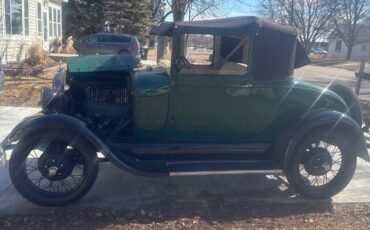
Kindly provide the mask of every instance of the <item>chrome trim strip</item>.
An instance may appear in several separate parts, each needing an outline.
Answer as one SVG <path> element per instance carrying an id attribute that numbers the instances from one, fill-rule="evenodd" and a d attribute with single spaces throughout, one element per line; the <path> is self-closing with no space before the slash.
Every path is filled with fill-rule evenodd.
<path id="1" fill-rule="evenodd" d="M 248 174 L 280 174 L 284 172 L 281 170 L 231 170 L 229 171 L 206 171 L 186 172 L 170 172 L 170 176 L 196 176 L 215 175 L 229 175 Z"/>
<path id="2" fill-rule="evenodd" d="M 266 161 L 260 160 L 243 160 L 239 161 L 231 160 L 213 160 L 211 161 L 171 161 L 167 163 L 168 166 L 182 164 L 198 164 L 205 163 L 209 164 L 216 163 L 266 163 Z"/>

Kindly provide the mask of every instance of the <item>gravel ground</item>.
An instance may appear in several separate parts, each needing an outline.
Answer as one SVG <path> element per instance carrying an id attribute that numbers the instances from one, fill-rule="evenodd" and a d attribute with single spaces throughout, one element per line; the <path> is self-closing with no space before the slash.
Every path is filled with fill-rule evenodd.
<path id="1" fill-rule="evenodd" d="M 89 209 L 85 210 L 65 209 L 45 209 L 43 213 L 34 214 L 25 216 L 0 217 L 0 229 L 155 229 L 251 229 L 370 229 L 370 207 L 368 203 L 354 204 L 333 204 L 329 202 L 322 202 L 286 204 L 269 203 L 254 201 L 225 202 L 221 199 L 215 198 L 206 204 L 190 203 L 176 203 L 169 201 L 132 210 Z"/>

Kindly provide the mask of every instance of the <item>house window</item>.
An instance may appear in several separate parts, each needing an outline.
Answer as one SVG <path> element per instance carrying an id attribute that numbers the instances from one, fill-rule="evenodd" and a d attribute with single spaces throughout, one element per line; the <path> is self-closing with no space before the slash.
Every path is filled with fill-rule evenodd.
<path id="1" fill-rule="evenodd" d="M 52 37 L 60 37 L 61 35 L 61 11 L 62 10 L 50 7 L 49 8 L 49 36 Z"/>
<path id="2" fill-rule="evenodd" d="M 61 37 L 61 10 L 57 10 L 57 25 L 58 37 Z"/>
<path id="3" fill-rule="evenodd" d="M 336 52 L 340 52 L 342 47 L 342 41 L 341 40 L 337 40 L 336 43 L 335 50 Z"/>
<path id="4" fill-rule="evenodd" d="M 44 41 L 47 41 L 48 39 L 48 25 L 47 21 L 48 19 L 47 15 L 47 11 L 44 11 L 43 14 L 43 26 L 44 34 L 43 38 L 44 36 Z"/>
<path id="5" fill-rule="evenodd" d="M 6 34 L 11 35 L 21 35 L 23 30 L 22 25 L 22 17 L 23 13 L 22 6 L 22 0 L 5 0 L 5 26 Z M 27 23 L 28 21 L 28 11 L 27 13 Z M 26 0 L 27 4 L 28 6 L 28 3 Z"/>
<path id="6" fill-rule="evenodd" d="M 42 7 L 41 3 L 38 2 L 37 5 L 37 24 L 38 32 L 38 36 L 42 36 Z"/>
<path id="7" fill-rule="evenodd" d="M 53 35 L 53 31 L 52 16 L 52 9 L 53 8 L 49 7 L 49 36 L 51 37 L 55 36 Z"/>
<path id="8" fill-rule="evenodd" d="M 54 27 L 53 36 L 56 37 L 57 35 L 57 25 L 56 23 L 57 19 L 56 21 L 57 15 L 56 14 L 56 10 L 57 9 L 53 8 L 53 29 Z"/>
<path id="9" fill-rule="evenodd" d="M 29 7 L 28 0 L 24 0 L 24 33 L 27 37 L 29 34 Z"/>

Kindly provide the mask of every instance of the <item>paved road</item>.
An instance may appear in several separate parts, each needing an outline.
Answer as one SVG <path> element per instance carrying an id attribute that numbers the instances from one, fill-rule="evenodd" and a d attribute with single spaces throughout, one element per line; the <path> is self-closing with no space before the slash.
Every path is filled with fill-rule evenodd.
<path id="1" fill-rule="evenodd" d="M 103 163 L 100 168 L 98 179 L 93 188 L 85 198 L 68 208 L 78 209 L 88 207 L 111 208 L 117 209 L 122 208 L 141 208 L 162 201 L 170 200 L 179 202 L 204 203 L 211 199 L 218 199 L 229 200 L 250 199 L 288 203 L 292 202 L 312 202 L 301 198 L 289 189 L 284 177 L 277 175 L 248 175 L 226 176 L 180 177 L 152 178 L 139 177 L 127 174 L 108 163 Z M 38 207 L 24 200 L 15 190 L 9 180 L 8 169 L 0 168 L 0 215 L 45 212 L 51 211 L 50 209 Z M 333 198 L 333 202 L 370 202 L 370 163 L 359 160 L 356 174 L 349 186 L 342 192 Z M 319 67 L 310 67 L 296 71 L 299 78 L 318 82 L 325 85 L 324 81 L 330 82 L 330 76 L 334 76 L 346 82 L 353 83 L 353 73 L 345 71 L 338 75 L 338 70 Z M 23 117 L 36 112 L 38 109 L 0 107 L 0 138 L 4 137 L 17 122 Z"/>

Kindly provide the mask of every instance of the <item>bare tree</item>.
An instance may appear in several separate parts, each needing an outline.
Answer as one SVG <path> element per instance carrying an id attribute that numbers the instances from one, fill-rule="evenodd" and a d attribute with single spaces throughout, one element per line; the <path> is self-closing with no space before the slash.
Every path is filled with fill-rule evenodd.
<path id="1" fill-rule="evenodd" d="M 176 21 L 184 21 L 187 14 L 190 14 L 189 19 L 192 20 L 199 16 L 200 15 L 206 13 L 204 12 L 215 10 L 220 1 L 221 0 L 166 0 L 166 2 L 170 8 L 170 10 L 167 14 L 167 17 L 169 14 L 173 14 L 173 20 Z"/>
<path id="2" fill-rule="evenodd" d="M 358 39 L 361 31 L 368 22 L 369 24 L 370 14 L 370 0 L 338 0 L 340 10 L 337 16 L 334 21 L 336 26 L 335 35 L 342 39 L 348 49 L 346 57 L 347 60 L 351 59 L 353 47 Z"/>
<path id="3" fill-rule="evenodd" d="M 169 10 L 165 13 L 160 21 L 165 21 L 168 16 L 172 14 L 174 21 L 182 21 L 187 20 L 191 21 L 197 18 L 201 17 L 206 18 L 210 16 L 220 16 L 222 13 L 219 6 L 227 1 L 220 0 L 149 0 L 152 7 L 153 18 L 157 16 L 160 8 L 164 4 L 168 6 Z M 232 0 L 227 2 L 228 5 L 235 6 L 245 5 L 249 0 Z"/>
<path id="4" fill-rule="evenodd" d="M 327 34 L 333 27 L 332 19 L 336 14 L 338 9 L 337 0 L 261 0 L 259 13 L 277 22 L 285 24 L 290 24 L 296 27 L 298 31 L 298 37 L 307 52 L 309 51 L 318 38 L 322 37 Z"/>
<path id="5" fill-rule="evenodd" d="M 165 6 L 165 2 L 162 0 L 149 0 L 150 2 L 151 17 L 155 22 L 159 22 L 159 21 L 163 20 L 163 18 L 165 14 L 164 10 Z"/>

